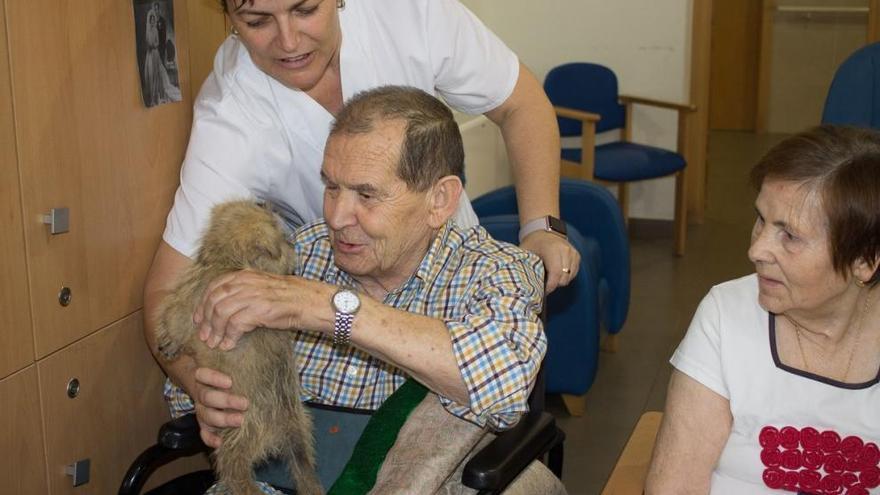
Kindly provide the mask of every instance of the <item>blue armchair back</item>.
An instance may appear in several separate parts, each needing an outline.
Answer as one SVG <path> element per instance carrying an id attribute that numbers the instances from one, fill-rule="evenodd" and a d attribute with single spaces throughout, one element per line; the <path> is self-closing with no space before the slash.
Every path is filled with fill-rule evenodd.
<path id="1" fill-rule="evenodd" d="M 825 102 L 822 119 L 823 123 L 852 125 L 862 127 L 880 128 L 880 42 L 865 46 L 848 57 L 836 71 Z"/>
<path id="2" fill-rule="evenodd" d="M 581 255 L 581 264 L 577 276 L 569 286 L 558 289 L 548 296 L 546 303 L 547 318 L 546 331 L 549 343 L 548 353 L 545 359 L 547 392 L 581 395 L 589 389 L 595 377 L 598 358 L 600 326 L 604 326 L 609 333 L 617 333 L 622 329 L 628 309 L 630 288 L 629 246 L 621 213 L 613 196 L 605 189 L 593 183 L 563 178 L 560 185 L 560 205 L 562 218 L 567 224 L 569 240 Z M 514 188 L 509 186 L 488 193 L 474 200 L 473 205 L 482 225 L 497 239 L 517 244 L 519 226 Z"/>
<path id="3" fill-rule="evenodd" d="M 600 252 L 598 256 L 591 259 L 582 253 L 582 263 L 592 263 L 596 268 L 601 284 L 599 290 L 602 306 L 601 322 L 609 333 L 618 333 L 626 320 L 630 295 L 630 264 L 628 239 L 622 215 L 614 197 L 604 188 L 592 182 L 562 178 L 560 185 L 560 210 L 562 219 L 572 226 L 586 239 L 594 239 Z M 483 195 L 473 201 L 474 208 L 482 224 L 484 217 L 499 215 L 510 215 L 518 213 L 515 192 L 512 186 L 506 186 Z M 517 243 L 518 222 L 515 229 L 510 242 Z"/>

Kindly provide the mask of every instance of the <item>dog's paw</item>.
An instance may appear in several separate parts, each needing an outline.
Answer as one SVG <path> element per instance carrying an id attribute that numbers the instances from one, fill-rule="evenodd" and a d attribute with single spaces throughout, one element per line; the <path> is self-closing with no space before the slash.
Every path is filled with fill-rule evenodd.
<path id="1" fill-rule="evenodd" d="M 176 344 L 169 340 L 165 339 L 160 339 L 158 343 L 158 351 L 162 358 L 167 361 L 171 361 L 177 358 L 181 350 L 181 346 Z"/>

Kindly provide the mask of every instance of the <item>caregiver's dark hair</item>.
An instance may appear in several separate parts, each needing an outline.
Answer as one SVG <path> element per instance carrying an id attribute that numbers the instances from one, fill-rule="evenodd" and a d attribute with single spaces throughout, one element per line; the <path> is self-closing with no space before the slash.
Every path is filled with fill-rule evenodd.
<path id="1" fill-rule="evenodd" d="M 225 12 L 230 12 L 229 8 L 230 4 L 233 6 L 233 11 L 241 8 L 245 5 L 252 5 L 254 0 L 218 0 L 221 6 Z M 341 9 L 345 6 L 345 0 L 337 0 L 337 7 Z"/>

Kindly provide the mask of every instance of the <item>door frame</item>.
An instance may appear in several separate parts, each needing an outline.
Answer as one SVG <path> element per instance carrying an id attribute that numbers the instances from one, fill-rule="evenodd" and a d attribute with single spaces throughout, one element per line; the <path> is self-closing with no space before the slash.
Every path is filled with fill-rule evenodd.
<path id="1" fill-rule="evenodd" d="M 777 4 L 777 0 L 762 0 L 761 17 L 760 23 L 761 27 L 759 45 L 759 66 L 757 96 L 757 106 L 755 128 L 755 132 L 767 132 L 768 124 L 770 81 L 772 58 L 772 40 L 773 18 Z M 880 0 L 868 0 L 868 6 L 867 33 L 866 44 L 880 41 Z"/>
<path id="2" fill-rule="evenodd" d="M 703 223 L 705 214 L 706 198 L 707 159 L 709 120 L 709 91 L 711 55 L 711 29 L 713 0 L 691 0 L 690 86 L 689 99 L 696 108 L 685 120 L 685 129 L 680 129 L 686 144 L 684 154 L 688 165 L 685 170 L 687 188 L 686 198 L 689 220 L 694 223 Z"/>
<path id="3" fill-rule="evenodd" d="M 707 154 L 709 123 L 709 93 L 711 58 L 710 53 L 713 0 L 691 0 L 690 90 L 689 94 L 690 102 L 696 106 L 696 110 L 689 115 L 684 131 L 686 144 L 684 152 L 688 165 L 686 172 L 687 190 L 686 194 L 689 219 L 694 223 L 702 223 L 704 219 L 706 200 Z M 769 40 L 772 33 L 772 18 L 776 5 L 776 0 L 762 0 L 761 15 L 760 41 L 755 132 L 766 132 L 768 99 L 769 94 L 770 44 L 763 41 Z M 880 42 L 880 0 L 869 0 L 868 26 L 866 43 Z"/>

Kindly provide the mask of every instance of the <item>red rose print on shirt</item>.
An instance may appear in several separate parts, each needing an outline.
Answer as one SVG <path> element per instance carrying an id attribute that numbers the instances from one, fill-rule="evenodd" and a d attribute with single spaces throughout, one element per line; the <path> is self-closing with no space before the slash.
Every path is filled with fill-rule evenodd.
<path id="1" fill-rule="evenodd" d="M 872 466 L 876 466 L 880 461 L 880 448 L 875 444 L 869 443 L 862 449 L 858 456 L 858 459 L 864 470 Z"/>
<path id="2" fill-rule="evenodd" d="M 854 436 L 849 436 L 841 441 L 840 448 L 841 453 L 848 459 L 857 457 L 861 451 L 865 443 L 858 437 Z"/>
<path id="3" fill-rule="evenodd" d="M 824 467 L 825 471 L 829 473 L 836 474 L 841 473 L 846 470 L 846 461 L 844 457 L 839 454 L 836 453 L 832 454 L 826 454 L 825 458 Z"/>
<path id="4" fill-rule="evenodd" d="M 868 488 L 874 488 L 880 485 L 880 470 L 877 466 L 873 466 L 862 470 L 859 476 L 859 479 L 863 485 L 864 485 Z"/>
<path id="5" fill-rule="evenodd" d="M 780 430 L 779 435 L 780 439 L 780 443 L 783 448 L 789 449 L 793 449 L 798 447 L 800 442 L 800 431 L 795 428 L 790 426 L 786 426 Z"/>
<path id="6" fill-rule="evenodd" d="M 805 450 L 819 450 L 821 443 L 821 436 L 819 431 L 811 427 L 805 427 L 800 430 L 800 442 Z"/>
<path id="7" fill-rule="evenodd" d="M 825 458 L 825 454 L 818 450 L 805 450 L 803 456 L 803 463 L 805 468 L 812 470 L 818 470 L 822 467 Z"/>
<path id="8" fill-rule="evenodd" d="M 870 490 L 880 486 L 880 447 L 857 436 L 850 435 L 843 437 L 835 431 L 821 431 L 809 426 L 799 429 L 789 425 L 781 428 L 766 425 L 758 434 L 758 442 L 761 447 L 760 459 L 765 468 L 762 477 L 765 485 L 772 489 L 780 489 L 807 494 L 824 495 L 870 495 Z"/>
<path id="9" fill-rule="evenodd" d="M 779 437 L 779 430 L 773 427 L 768 426 L 763 428 L 759 434 L 759 442 L 762 447 L 767 448 L 772 448 L 776 447 L 780 444 Z"/>
<path id="10" fill-rule="evenodd" d="M 822 450 L 826 452 L 835 452 L 839 449 L 840 445 L 840 435 L 833 431 L 825 431 L 820 434 L 820 445 Z"/>
<path id="11" fill-rule="evenodd" d="M 816 491 L 820 487 L 821 479 L 821 474 L 815 470 L 804 469 L 799 472 L 799 486 L 801 490 L 810 492 L 811 491 Z"/>
<path id="12" fill-rule="evenodd" d="M 850 488 L 859 482 L 858 476 L 852 472 L 842 473 L 841 477 L 843 486 L 848 489 Z"/>

